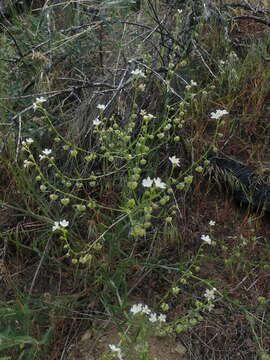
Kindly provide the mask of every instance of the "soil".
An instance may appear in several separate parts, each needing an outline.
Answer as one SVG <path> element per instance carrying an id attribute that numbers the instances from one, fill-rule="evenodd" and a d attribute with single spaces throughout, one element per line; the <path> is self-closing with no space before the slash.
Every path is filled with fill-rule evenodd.
<path id="1" fill-rule="evenodd" d="M 67 360 L 101 360 L 105 354 L 110 353 L 109 344 L 113 344 L 117 346 L 120 340 L 116 328 L 112 326 L 110 326 L 100 335 L 94 338 L 92 329 L 85 332 L 81 337 L 77 344 L 72 344 Z M 180 341 L 175 340 L 173 336 L 160 337 L 156 336 L 153 336 L 148 339 L 149 351 L 149 355 L 156 360 L 187 360 L 187 349 L 182 345 Z M 124 356 L 123 360 L 136 360 L 133 356 L 129 354 L 128 357 Z"/>

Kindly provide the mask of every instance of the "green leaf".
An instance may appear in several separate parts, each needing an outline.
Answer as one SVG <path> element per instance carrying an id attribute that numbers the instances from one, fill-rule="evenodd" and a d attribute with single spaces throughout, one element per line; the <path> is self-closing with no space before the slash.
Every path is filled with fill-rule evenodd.
<path id="1" fill-rule="evenodd" d="M 8 337 L 0 335 L 0 351 L 1 351 L 8 348 L 19 345 L 26 344 L 39 345 L 40 343 L 39 341 L 34 338 L 30 336 L 24 335 L 26 336 L 18 336 Z"/>

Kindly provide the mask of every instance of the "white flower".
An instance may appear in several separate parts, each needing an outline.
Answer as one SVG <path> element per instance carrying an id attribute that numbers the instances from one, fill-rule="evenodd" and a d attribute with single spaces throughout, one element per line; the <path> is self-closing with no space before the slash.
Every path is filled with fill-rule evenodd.
<path id="1" fill-rule="evenodd" d="M 120 348 L 113 344 L 110 344 L 108 345 L 111 350 L 111 351 L 116 353 L 119 360 L 123 360 L 122 353 L 122 352 L 121 348 Z"/>
<path id="2" fill-rule="evenodd" d="M 159 188 L 164 189 L 166 188 L 166 184 L 163 182 L 162 182 L 160 178 L 156 178 L 152 179 L 149 176 L 145 179 L 143 179 L 142 184 L 145 188 L 146 187 L 150 188 L 153 184 L 153 182 L 155 186 Z"/>
<path id="3" fill-rule="evenodd" d="M 138 87 L 139 90 L 143 92 L 145 89 L 146 85 L 144 84 L 140 84 Z"/>
<path id="4" fill-rule="evenodd" d="M 143 71 L 139 69 L 134 69 L 136 70 L 131 71 L 131 74 L 138 77 L 145 77 L 145 75 Z"/>
<path id="5" fill-rule="evenodd" d="M 121 349 L 115 345 L 113 344 L 109 344 L 110 349 L 114 352 L 118 352 L 120 350 L 121 352 Z"/>
<path id="6" fill-rule="evenodd" d="M 51 154 L 52 150 L 51 149 L 47 149 L 47 148 L 43 150 L 42 153 L 43 154 L 49 156 L 47 155 Z"/>
<path id="7" fill-rule="evenodd" d="M 143 305 L 145 306 L 142 306 L 141 312 L 148 315 L 148 314 L 152 313 L 151 312 L 148 306 L 147 305 Z"/>
<path id="8" fill-rule="evenodd" d="M 158 318 L 159 321 L 162 322 L 166 322 L 166 315 L 164 314 L 160 314 Z"/>
<path id="9" fill-rule="evenodd" d="M 225 115 L 229 114 L 227 110 L 216 110 L 216 112 L 213 112 L 210 114 L 212 119 L 216 119 L 216 120 L 220 119 L 223 115 Z"/>
<path id="10" fill-rule="evenodd" d="M 39 154 L 39 159 L 42 160 L 46 158 L 46 156 L 44 155 Z"/>
<path id="11" fill-rule="evenodd" d="M 97 117 L 93 122 L 94 127 L 95 126 L 99 126 L 97 125 L 101 124 L 101 122 Z"/>
<path id="12" fill-rule="evenodd" d="M 98 104 L 97 106 L 97 110 L 98 109 L 102 111 L 104 111 L 106 107 L 104 104 Z"/>
<path id="13" fill-rule="evenodd" d="M 154 323 L 158 321 L 162 322 L 166 322 L 166 315 L 162 314 L 161 313 L 158 317 L 156 313 L 152 313 L 147 305 L 144 305 L 140 303 L 139 304 L 135 304 L 130 308 L 130 312 L 134 315 L 139 314 L 145 314 L 149 316 L 148 320 L 152 323 Z"/>
<path id="14" fill-rule="evenodd" d="M 46 98 L 42 97 L 37 98 L 39 97 L 37 97 L 35 102 L 33 103 L 33 107 L 34 111 L 37 109 L 39 104 L 47 101 Z"/>
<path id="15" fill-rule="evenodd" d="M 139 304 L 135 304 L 131 307 L 130 311 L 133 315 L 137 315 L 136 314 L 141 312 L 142 310 L 143 305 L 140 303 Z"/>
<path id="16" fill-rule="evenodd" d="M 215 294 L 216 288 L 212 288 L 214 289 L 207 289 L 205 292 L 204 297 L 208 300 L 206 301 L 214 300 L 215 298 Z"/>
<path id="17" fill-rule="evenodd" d="M 180 166 L 180 159 L 178 158 L 174 155 L 175 156 L 169 157 L 169 159 L 173 165 Z"/>
<path id="18" fill-rule="evenodd" d="M 212 220 L 209 221 L 209 226 L 215 226 L 216 222 Z"/>
<path id="19" fill-rule="evenodd" d="M 149 121 L 157 117 L 153 115 L 149 113 L 150 114 L 143 114 L 143 118 L 145 121 Z"/>
<path id="20" fill-rule="evenodd" d="M 66 227 L 69 225 L 69 221 L 63 220 L 61 220 L 60 223 L 61 226 L 65 228 Z"/>
<path id="21" fill-rule="evenodd" d="M 53 232 L 60 229 L 60 225 L 59 221 L 55 221 L 53 226 L 52 229 Z"/>
<path id="22" fill-rule="evenodd" d="M 151 187 L 153 183 L 153 181 L 149 176 L 145 179 L 143 179 L 142 184 L 144 187 Z"/>
<path id="23" fill-rule="evenodd" d="M 192 80 L 191 80 L 190 84 L 188 84 L 186 85 L 186 89 L 189 89 L 193 86 L 197 86 L 197 82 L 196 82 Z"/>
<path id="24" fill-rule="evenodd" d="M 134 315 L 139 314 L 137 313 L 141 313 L 144 314 L 149 315 L 151 312 L 148 306 L 146 305 L 144 305 L 140 303 L 139 304 L 135 304 L 131 307 L 130 312 Z"/>
<path id="25" fill-rule="evenodd" d="M 36 103 L 42 103 L 47 101 L 47 99 L 45 97 L 41 96 L 42 97 L 37 97 L 36 99 Z"/>
<path id="26" fill-rule="evenodd" d="M 202 235 L 201 237 L 201 241 L 202 240 L 208 244 L 210 245 L 212 241 L 210 237 L 208 236 L 210 235 Z"/>
<path id="27" fill-rule="evenodd" d="M 23 164 L 24 168 L 27 168 L 33 165 L 33 163 L 32 162 L 28 160 L 24 160 L 24 166 Z"/>
<path id="28" fill-rule="evenodd" d="M 65 220 L 60 220 L 62 221 L 55 221 L 53 227 L 52 226 L 52 231 L 55 231 L 61 229 L 61 227 L 65 228 L 66 227 L 69 225 L 69 222 Z"/>
<path id="29" fill-rule="evenodd" d="M 156 313 L 151 313 L 149 317 L 149 321 L 153 323 L 157 322 L 158 318 L 157 320 L 157 316 Z"/>
<path id="30" fill-rule="evenodd" d="M 155 186 L 159 188 L 164 189 L 166 188 L 166 184 L 163 182 L 162 182 L 160 178 L 154 178 L 154 180 Z"/>
<path id="31" fill-rule="evenodd" d="M 28 138 L 25 140 L 28 145 L 32 144 L 34 141 L 32 138 Z"/>

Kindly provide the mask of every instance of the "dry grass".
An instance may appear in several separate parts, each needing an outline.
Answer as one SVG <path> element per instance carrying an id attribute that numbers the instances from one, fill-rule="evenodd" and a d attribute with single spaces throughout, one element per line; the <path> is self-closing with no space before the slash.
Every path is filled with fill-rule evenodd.
<path id="1" fill-rule="evenodd" d="M 103 9 L 96 19 L 87 16 L 88 4 L 79 4 L 74 13 L 71 5 L 63 15 L 52 7 L 50 15 L 57 31 L 51 45 L 33 52 L 35 58 L 16 63 L 10 77 L 13 88 L 4 90 L 16 94 L 3 100 L 2 109 L 4 115 L 8 102 L 15 123 L 16 137 L 15 141 L 4 125 L 0 134 L 10 140 L 1 153 L 0 208 L 1 273 L 0 290 L 1 312 L 8 307 L 16 309 L 15 330 L 21 330 L 38 340 L 42 340 L 47 328 L 53 331 L 42 344 L 14 346 L 0 351 L 1 355 L 13 360 L 21 352 L 22 359 L 65 359 L 86 330 L 91 329 L 91 347 L 103 332 L 104 324 L 114 323 L 124 339 L 125 313 L 135 298 L 158 309 L 163 302 L 168 303 L 167 322 L 173 324 L 193 312 L 197 302 L 204 302 L 204 290 L 214 285 L 221 294 L 211 312 L 201 312 L 202 319 L 180 333 L 174 331 L 154 355 L 159 359 L 173 359 L 178 355 L 168 353 L 168 347 L 185 346 L 184 359 L 256 359 L 265 360 L 270 347 L 269 324 L 269 215 L 238 207 L 230 195 L 205 172 L 196 172 L 195 168 L 203 163 L 210 148 L 216 147 L 218 151 L 241 161 L 262 173 L 267 173 L 269 158 L 269 85 L 270 63 L 268 59 L 269 40 L 265 24 L 232 17 L 250 15 L 250 10 L 240 8 L 218 8 L 217 2 L 212 6 L 224 15 L 220 21 L 195 24 L 192 32 L 184 34 L 192 40 L 190 52 L 183 44 L 183 24 L 187 17 L 178 19 L 178 11 L 167 2 L 143 1 L 141 10 Z M 68 176 L 86 177 L 93 172 L 114 174 L 92 186 L 67 190 L 86 199 L 94 199 L 101 207 L 74 216 L 71 242 L 76 250 L 95 243 L 117 217 L 115 209 L 123 211 L 127 197 L 136 196 L 141 202 L 143 190 L 131 192 L 125 186 L 125 179 L 133 174 L 134 167 L 117 172 L 105 157 L 86 164 L 79 156 L 75 159 L 63 150 L 62 143 L 53 142 L 53 129 L 78 148 L 100 152 L 100 143 L 109 144 L 107 137 L 98 141 L 93 122 L 99 115 L 97 104 L 108 104 L 105 117 L 120 124 L 118 129 L 125 129 L 132 115 L 136 120 L 135 129 L 131 134 L 132 142 L 137 143 L 143 121 L 142 110 L 155 115 L 153 129 L 159 122 L 174 124 L 174 119 L 183 119 L 183 127 L 175 127 L 173 135 L 167 132 L 163 143 L 149 140 L 151 150 L 139 178 L 159 176 L 163 179 L 177 178 L 176 185 L 187 175 L 193 174 L 193 183 L 186 191 L 178 191 L 172 183 L 174 198 L 168 204 L 160 206 L 166 216 L 154 211 L 153 222 L 146 236 L 133 238 L 130 234 L 130 224 L 124 221 L 106 236 L 101 248 L 93 246 L 92 263 L 73 266 L 71 257 L 65 256 L 62 240 L 50 232 L 47 219 L 65 218 L 66 210 L 47 200 L 33 180 L 23 170 L 23 156 L 16 147 L 20 140 L 34 136 L 40 141 L 34 151 L 36 158 L 44 147 L 59 150 L 58 164 Z M 49 98 L 48 112 L 22 113 L 23 124 L 16 115 L 32 103 L 28 100 L 45 93 Z M 210 111 L 226 108 L 230 113 L 217 131 L 216 121 L 209 118 Z M 139 81 L 134 86 L 130 73 L 137 67 L 145 71 L 145 89 L 138 91 Z M 195 95 L 185 95 L 187 104 L 184 110 L 178 106 L 190 80 L 198 81 L 198 87 L 191 90 Z M 181 159 L 181 167 L 170 170 L 167 158 L 173 154 Z M 208 233 L 215 242 L 213 246 L 201 248 L 200 236 Z M 65 28 L 66 24 L 83 29 L 79 36 Z M 25 47 L 26 40 L 15 28 L 19 44 Z M 111 341 L 116 341 L 115 327 L 109 324 Z M 157 339 L 151 337 L 150 348 L 159 347 Z M 88 34 L 83 26 L 91 18 L 91 30 Z M 269 12 L 254 15 L 269 21 Z M 31 71 L 33 76 L 30 86 L 23 93 Z M 43 41 L 47 36 L 31 23 Z M 176 285 L 181 290 L 176 297 L 170 290 Z M 95 353 L 106 350 L 103 343 L 96 346 Z M 51 176 L 50 168 L 43 164 L 42 171 Z M 0 337 L 7 331 L 2 325 L 0 319 Z M 172 223 L 163 221 L 167 215 L 174 218 Z M 184 4 L 180 5 L 185 15 L 190 13 Z M 151 5 L 158 7 L 159 21 Z M 26 15 L 25 22 L 39 20 Z M 216 226 L 209 228 L 209 220 L 215 220 Z M 118 158 L 117 170 L 125 161 Z M 264 6 L 258 2 L 248 2 L 253 6 Z M 15 73 L 22 75 L 18 85 Z M 8 51 L 16 53 L 16 49 L 9 46 Z M 69 206 L 70 219 L 74 209 Z M 46 122 L 46 117 L 50 118 L 50 126 Z M 105 129 L 116 124 L 111 122 Z M 17 154 L 19 162 L 13 160 Z"/>

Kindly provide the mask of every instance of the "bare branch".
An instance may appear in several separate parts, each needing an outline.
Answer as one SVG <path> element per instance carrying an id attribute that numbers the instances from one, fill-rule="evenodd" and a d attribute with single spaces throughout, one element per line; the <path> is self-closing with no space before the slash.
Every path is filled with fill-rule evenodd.
<path id="1" fill-rule="evenodd" d="M 254 16 L 250 15 L 243 15 L 239 16 L 236 16 L 232 18 L 235 20 L 252 20 L 259 23 L 263 24 L 267 26 L 270 26 L 270 22 L 266 20 L 259 17 Z"/>

